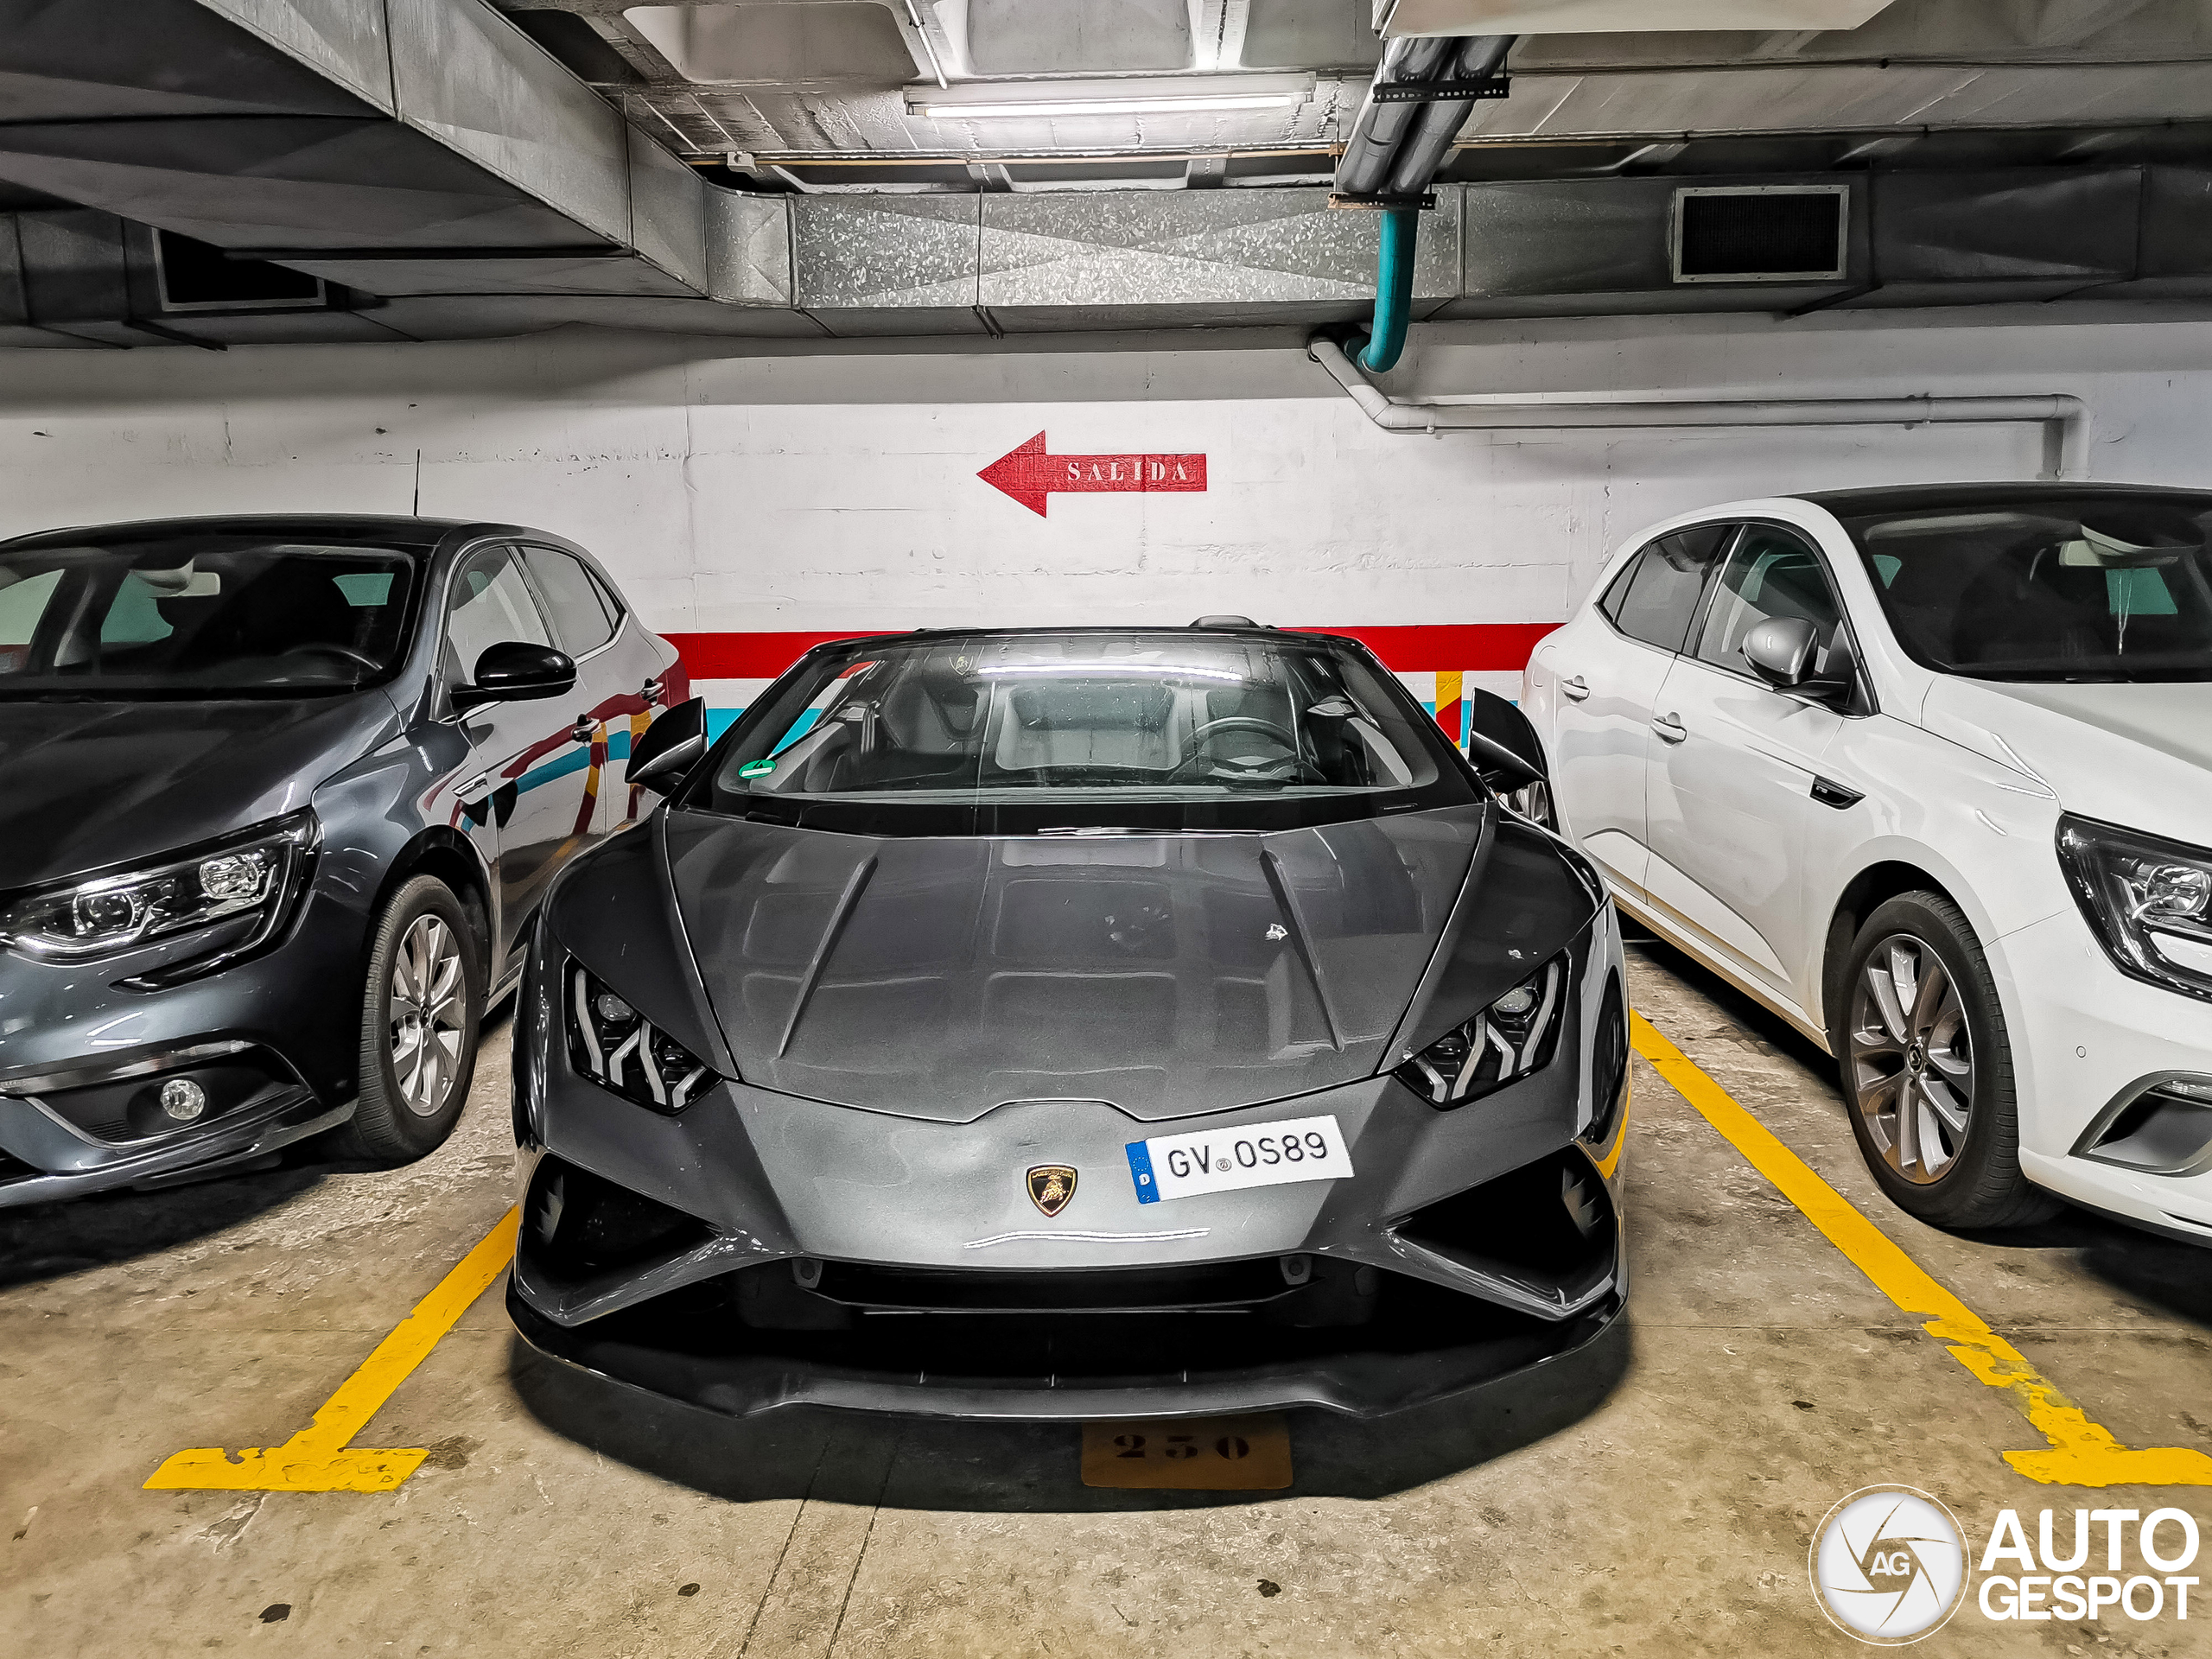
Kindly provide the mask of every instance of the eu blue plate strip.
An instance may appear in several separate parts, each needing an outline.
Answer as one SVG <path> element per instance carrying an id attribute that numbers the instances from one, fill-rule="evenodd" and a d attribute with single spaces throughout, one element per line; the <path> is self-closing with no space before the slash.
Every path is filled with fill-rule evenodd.
<path id="1" fill-rule="evenodd" d="M 1147 1142 L 1141 1141 L 1126 1144 L 1126 1153 L 1134 1179 L 1139 1203 L 1155 1203 L 1160 1201 L 1160 1195 L 1154 1180 Z"/>

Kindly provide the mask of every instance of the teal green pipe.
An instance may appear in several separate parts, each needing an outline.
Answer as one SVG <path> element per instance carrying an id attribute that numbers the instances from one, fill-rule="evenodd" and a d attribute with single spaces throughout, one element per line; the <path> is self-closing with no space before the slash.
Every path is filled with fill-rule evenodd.
<path id="1" fill-rule="evenodd" d="M 1395 365 L 1402 351 L 1409 313 L 1419 215 L 1418 209 L 1408 207 L 1385 209 L 1378 253 L 1376 306 L 1367 343 L 1356 357 L 1359 366 L 1370 372 L 1386 372 Z"/>

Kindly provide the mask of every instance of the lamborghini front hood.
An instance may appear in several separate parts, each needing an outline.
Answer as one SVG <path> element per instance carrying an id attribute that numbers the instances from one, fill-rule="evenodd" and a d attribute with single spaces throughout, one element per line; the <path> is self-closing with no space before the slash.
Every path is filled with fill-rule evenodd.
<path id="1" fill-rule="evenodd" d="M 702 983 L 741 1075 L 756 1085 L 841 1104 L 964 1122 L 1014 1100 L 1097 1100 L 1147 1121 L 1252 1104 L 1371 1076 L 1420 982 L 1467 877 L 1487 808 L 1471 805 L 1272 833 L 872 838 L 676 811 L 665 819 L 670 876 Z"/>

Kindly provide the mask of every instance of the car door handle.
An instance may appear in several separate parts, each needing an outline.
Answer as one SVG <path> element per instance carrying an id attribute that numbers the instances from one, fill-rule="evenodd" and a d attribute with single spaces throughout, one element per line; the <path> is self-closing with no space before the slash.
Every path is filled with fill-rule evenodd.
<path id="1" fill-rule="evenodd" d="M 1688 732 L 1676 714 L 1654 717 L 1651 722 L 1651 728 L 1662 740 L 1672 744 L 1678 744 L 1687 740 Z"/>
<path id="2" fill-rule="evenodd" d="M 488 793 L 490 782 L 488 772 L 480 772 L 474 777 L 454 786 L 453 793 L 458 798 L 466 801 L 480 799 Z"/>
<path id="3" fill-rule="evenodd" d="M 571 741 L 581 743 L 588 743 L 593 741 L 597 732 L 598 722 L 588 715 L 579 715 L 570 731 Z"/>
<path id="4" fill-rule="evenodd" d="M 658 677 L 646 679 L 641 688 L 640 694 L 645 702 L 649 706 L 658 706 L 661 703 L 665 690 L 663 681 Z"/>
<path id="5" fill-rule="evenodd" d="M 1579 702 L 1585 700 L 1591 695 L 1590 689 L 1585 680 L 1579 675 L 1571 678 L 1564 679 L 1560 682 L 1560 690 L 1569 699 Z"/>

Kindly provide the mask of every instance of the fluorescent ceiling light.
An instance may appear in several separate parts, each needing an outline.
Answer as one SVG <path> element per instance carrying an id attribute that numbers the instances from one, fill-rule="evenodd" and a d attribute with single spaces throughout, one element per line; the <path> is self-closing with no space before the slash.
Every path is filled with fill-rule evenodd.
<path id="1" fill-rule="evenodd" d="M 909 113 L 936 120 L 983 118 L 1043 118 L 1282 111 L 1312 99 L 1316 79 L 1312 74 L 1239 75 L 963 82 L 944 88 L 925 85 L 907 87 L 905 99 Z"/>
<path id="2" fill-rule="evenodd" d="M 1176 112 L 1235 111 L 1286 108 L 1302 100 L 1294 93 L 1259 93 L 1237 95 L 1154 96 L 1078 100 L 925 105 L 919 112 L 931 119 L 1010 118 L 1041 118 Z"/>

